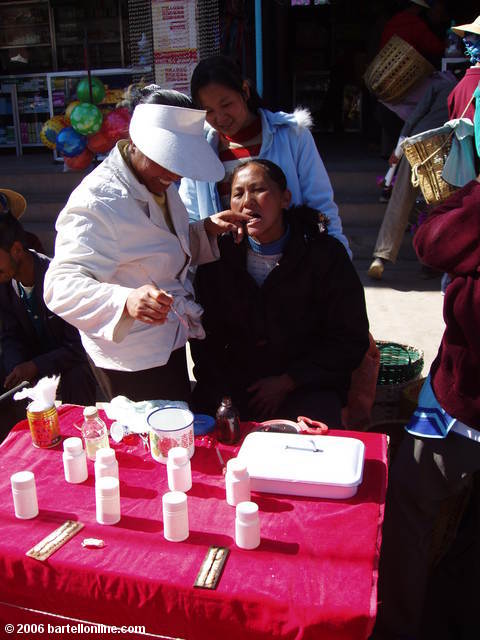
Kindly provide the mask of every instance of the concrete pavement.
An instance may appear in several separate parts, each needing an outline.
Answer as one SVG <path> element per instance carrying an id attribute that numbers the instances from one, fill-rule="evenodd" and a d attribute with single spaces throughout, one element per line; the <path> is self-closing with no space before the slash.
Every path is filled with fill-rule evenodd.
<path id="1" fill-rule="evenodd" d="M 420 279 L 420 265 L 412 260 L 398 262 L 396 265 L 387 264 L 382 281 L 374 281 L 365 274 L 371 261 L 360 260 L 354 262 L 364 287 L 371 332 L 376 340 L 385 340 L 407 344 L 424 351 L 424 376 L 428 373 L 431 363 L 436 356 L 444 328 L 443 315 L 443 296 L 440 292 L 440 278 L 425 280 Z"/>

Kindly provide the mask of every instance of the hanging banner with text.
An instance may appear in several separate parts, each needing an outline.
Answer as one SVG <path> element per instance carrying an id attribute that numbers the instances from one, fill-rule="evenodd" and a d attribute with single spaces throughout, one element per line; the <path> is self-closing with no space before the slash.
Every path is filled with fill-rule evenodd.
<path id="1" fill-rule="evenodd" d="M 189 94 L 190 88 L 190 79 L 194 68 L 199 60 L 197 38 L 196 11 L 196 0 L 152 0 L 152 16 L 155 76 L 156 83 L 165 89 L 172 89 Z"/>

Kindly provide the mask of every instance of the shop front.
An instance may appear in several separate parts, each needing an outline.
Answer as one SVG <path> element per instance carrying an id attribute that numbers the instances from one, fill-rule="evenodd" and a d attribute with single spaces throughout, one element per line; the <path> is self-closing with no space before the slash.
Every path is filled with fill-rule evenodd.
<path id="1" fill-rule="evenodd" d="M 52 117 L 64 114 L 69 104 L 76 99 L 76 86 L 88 70 L 104 84 L 105 95 L 97 106 L 103 112 L 110 110 L 121 100 L 125 88 L 141 76 L 152 76 L 151 60 L 144 58 L 141 65 L 131 66 L 135 61 L 130 54 L 129 25 L 127 0 L 99 0 L 79 3 L 71 0 L 29 0 L 16 2 L 0 1 L 0 150 L 15 150 L 18 156 L 30 148 L 42 148 L 45 142 L 41 135 L 44 123 Z"/>

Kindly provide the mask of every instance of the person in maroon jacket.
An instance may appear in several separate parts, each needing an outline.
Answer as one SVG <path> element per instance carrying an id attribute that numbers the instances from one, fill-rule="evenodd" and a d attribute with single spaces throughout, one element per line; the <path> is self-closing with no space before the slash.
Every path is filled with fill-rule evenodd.
<path id="1" fill-rule="evenodd" d="M 415 234 L 414 245 L 420 260 L 431 267 L 448 272 L 452 279 L 446 290 L 444 304 L 445 329 L 438 353 L 419 397 L 419 405 L 407 427 L 407 433 L 391 467 L 384 525 L 379 577 L 379 612 L 373 638 L 380 639 L 437 637 L 421 635 L 420 629 L 432 559 L 435 549 L 434 541 L 445 528 L 445 508 L 452 505 L 457 509 L 464 500 L 475 473 L 480 469 L 480 184 L 480 176 L 454 194 L 434 211 Z M 460 621 L 465 634 L 450 637 L 478 638 L 480 624 L 475 618 L 475 603 L 467 601 L 464 605 L 466 612 L 472 612 L 473 622 L 467 618 Z M 475 564 L 476 557 L 474 553 L 468 562 Z M 466 585 L 456 584 L 456 592 Z"/>
<path id="2" fill-rule="evenodd" d="M 462 37 L 466 50 L 466 54 L 470 59 L 472 66 L 466 71 L 465 75 L 452 91 L 448 98 L 448 104 L 449 118 L 452 119 L 464 116 L 474 120 L 475 106 L 475 101 L 471 99 L 474 92 L 480 82 L 480 16 L 478 16 L 473 23 L 461 25 L 452 28 L 453 31 Z M 464 111 L 468 104 L 467 112 Z"/>

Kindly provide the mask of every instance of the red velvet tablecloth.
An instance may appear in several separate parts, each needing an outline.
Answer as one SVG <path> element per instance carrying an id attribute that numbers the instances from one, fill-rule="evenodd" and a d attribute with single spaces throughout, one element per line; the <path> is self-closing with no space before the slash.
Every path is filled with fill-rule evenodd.
<path id="1" fill-rule="evenodd" d="M 72 624 L 79 620 L 114 625 L 144 625 L 148 635 L 196 640 L 309 640 L 359 640 L 369 637 L 376 613 L 377 569 L 386 486 L 386 439 L 384 435 L 355 432 L 330 432 L 360 438 L 367 447 L 363 481 L 356 496 L 345 501 L 254 493 L 251 498 L 259 504 L 262 541 L 255 551 L 237 549 L 234 540 L 234 508 L 226 504 L 223 474 L 215 451 L 197 442 L 192 462 L 193 486 L 188 493 L 190 536 L 184 543 L 169 543 L 163 537 L 161 496 L 167 490 L 166 467 L 154 461 L 141 443 L 114 445 L 119 463 L 122 519 L 115 527 L 96 524 L 93 463 L 89 461 L 89 479 L 81 485 L 70 485 L 63 480 L 62 443 L 51 449 L 33 448 L 26 421 L 19 423 L 0 447 L 0 600 L 1 638 L 6 622 Z M 27 468 L 35 474 L 40 513 L 34 520 L 15 519 L 10 484 L 10 474 Z M 26 556 L 25 552 L 69 518 L 85 523 L 84 529 L 43 563 Z M 227 546 L 231 551 L 216 591 L 192 588 L 209 545 Z M 81 407 L 65 406 L 59 409 L 62 436 L 79 435 L 72 423 L 81 421 Z M 80 546 L 84 537 L 103 538 L 106 547 L 93 550 Z M 236 454 L 238 447 L 220 446 L 225 461 Z M 46 618 L 40 611 L 55 615 Z"/>

